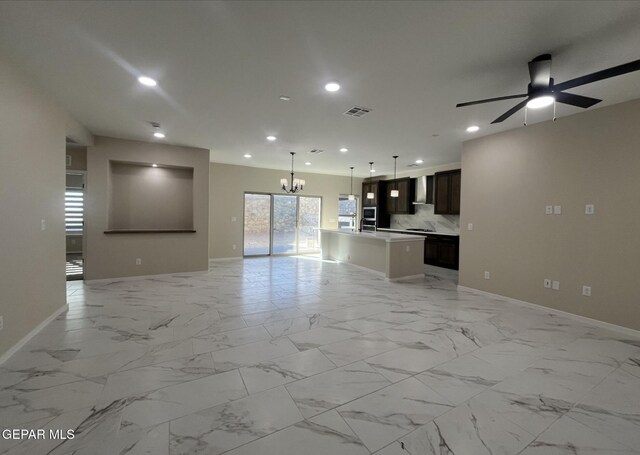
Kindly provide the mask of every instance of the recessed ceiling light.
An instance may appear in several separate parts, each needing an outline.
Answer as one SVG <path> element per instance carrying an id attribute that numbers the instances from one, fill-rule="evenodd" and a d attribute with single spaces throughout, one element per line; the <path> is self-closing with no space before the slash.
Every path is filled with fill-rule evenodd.
<path id="1" fill-rule="evenodd" d="M 343 152 L 348 152 L 348 149 L 346 148 L 340 148 L 339 151 L 345 153 Z"/>
<path id="2" fill-rule="evenodd" d="M 164 133 L 160 132 L 155 132 L 153 133 L 154 137 L 159 138 L 161 139 L 166 137 Z"/>
<path id="3" fill-rule="evenodd" d="M 138 79 L 138 81 L 142 84 L 146 86 L 153 87 L 157 85 L 157 82 L 153 79 L 149 77 L 145 76 L 140 76 Z"/>
<path id="4" fill-rule="evenodd" d="M 472 125 L 467 128 L 466 131 L 470 133 L 475 132 L 477 132 L 480 128 L 477 126 L 476 125 Z"/>
<path id="5" fill-rule="evenodd" d="M 339 90 L 340 90 L 340 85 L 336 82 L 330 82 L 325 85 L 325 90 L 329 91 L 330 92 L 335 92 Z"/>
<path id="6" fill-rule="evenodd" d="M 420 159 L 419 159 L 414 162 L 417 164 L 423 164 L 424 162 L 424 160 Z"/>
<path id="7" fill-rule="evenodd" d="M 374 173 L 377 171 L 375 169 L 371 169 L 370 172 Z"/>
<path id="8" fill-rule="evenodd" d="M 154 164 L 153 162 L 152 167 L 157 168 L 158 166 L 155 162 Z"/>
<path id="9" fill-rule="evenodd" d="M 250 154 L 244 154 L 244 156 L 243 154 L 244 158 L 250 158 L 253 156 Z"/>
<path id="10" fill-rule="evenodd" d="M 289 96 L 283 95 L 279 97 L 280 100 L 285 101 L 289 101 L 292 99 Z"/>
<path id="11" fill-rule="evenodd" d="M 275 141 L 277 138 L 274 136 L 268 136 L 265 138 L 269 141 Z"/>
<path id="12" fill-rule="evenodd" d="M 307 161 L 308 162 L 303 163 L 308 166 L 311 165 L 311 162 Z"/>
<path id="13" fill-rule="evenodd" d="M 537 97 L 528 101 L 526 105 L 529 108 L 535 109 L 545 107 L 550 105 L 554 103 L 555 99 L 554 97 L 549 95 Z"/>

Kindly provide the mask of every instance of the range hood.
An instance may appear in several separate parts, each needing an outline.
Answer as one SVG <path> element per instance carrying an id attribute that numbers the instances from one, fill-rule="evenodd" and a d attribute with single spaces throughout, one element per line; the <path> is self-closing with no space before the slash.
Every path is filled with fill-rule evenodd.
<path id="1" fill-rule="evenodd" d="M 415 194 L 413 205 L 433 204 L 433 188 L 434 182 L 433 180 L 434 176 L 432 175 L 416 177 Z"/>

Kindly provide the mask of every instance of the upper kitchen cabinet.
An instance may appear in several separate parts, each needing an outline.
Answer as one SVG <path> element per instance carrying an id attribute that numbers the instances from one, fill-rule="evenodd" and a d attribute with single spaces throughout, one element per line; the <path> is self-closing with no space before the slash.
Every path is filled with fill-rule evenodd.
<path id="1" fill-rule="evenodd" d="M 383 196 L 384 186 L 383 182 L 377 181 L 364 181 L 362 187 L 363 207 L 379 207 L 379 203 L 381 202 L 381 197 Z M 368 199 L 367 196 L 368 193 L 373 193 L 374 197 L 373 199 Z"/>
<path id="2" fill-rule="evenodd" d="M 435 173 L 435 201 L 434 214 L 460 214 L 460 202 L 461 180 L 461 169 L 456 170 Z"/>
<path id="3" fill-rule="evenodd" d="M 386 181 L 385 200 L 386 198 L 386 210 L 388 214 L 415 214 L 415 207 L 413 203 L 415 192 L 416 179 L 407 177 L 394 180 Z M 400 195 L 396 198 L 391 197 L 390 194 L 392 189 L 397 189 Z"/>

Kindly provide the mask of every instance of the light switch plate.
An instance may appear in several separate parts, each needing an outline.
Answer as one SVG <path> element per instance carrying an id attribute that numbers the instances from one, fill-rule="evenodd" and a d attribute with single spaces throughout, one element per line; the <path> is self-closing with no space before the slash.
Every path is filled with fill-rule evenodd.
<path id="1" fill-rule="evenodd" d="M 468 223 L 468 226 L 467 227 L 469 231 L 472 231 L 473 229 L 473 225 L 472 223 Z"/>
<path id="2" fill-rule="evenodd" d="M 489 271 L 485 271 L 484 274 L 484 278 L 488 280 L 490 279 L 490 273 Z"/>
<path id="3" fill-rule="evenodd" d="M 46 223 L 45 219 L 41 219 L 41 229 L 42 231 L 46 230 Z"/>
<path id="4" fill-rule="evenodd" d="M 238 221 L 236 220 L 238 219 L 234 216 L 235 217 L 231 217 L 231 221 L 234 222 Z"/>
<path id="5" fill-rule="evenodd" d="M 585 214 L 589 215 L 593 215 L 595 210 L 595 208 L 593 204 L 586 204 L 585 207 Z"/>
<path id="6" fill-rule="evenodd" d="M 583 285 L 582 288 L 582 295 L 590 297 L 591 295 L 591 287 L 589 286 Z"/>
<path id="7" fill-rule="evenodd" d="M 548 205 L 546 206 L 545 207 L 545 214 L 549 215 L 553 214 L 553 206 L 549 205 Z"/>
<path id="8" fill-rule="evenodd" d="M 553 214 L 558 215 L 560 215 L 562 213 L 562 209 L 560 205 L 555 205 L 553 208 Z"/>

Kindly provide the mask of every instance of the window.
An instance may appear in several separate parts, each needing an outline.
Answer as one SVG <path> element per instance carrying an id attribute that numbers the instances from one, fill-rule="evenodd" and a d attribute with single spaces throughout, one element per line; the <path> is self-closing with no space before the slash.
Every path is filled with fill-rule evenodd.
<path id="1" fill-rule="evenodd" d="M 339 201 L 339 210 L 338 219 L 339 229 L 342 229 L 354 231 L 356 230 L 357 222 L 358 198 L 351 200 L 348 199 L 348 196 L 340 196 Z"/>
<path id="2" fill-rule="evenodd" d="M 83 209 L 84 201 L 84 192 L 82 188 L 67 188 L 65 192 L 65 230 L 67 235 L 82 235 L 83 231 L 84 218 L 83 214 L 84 208 Z"/>

